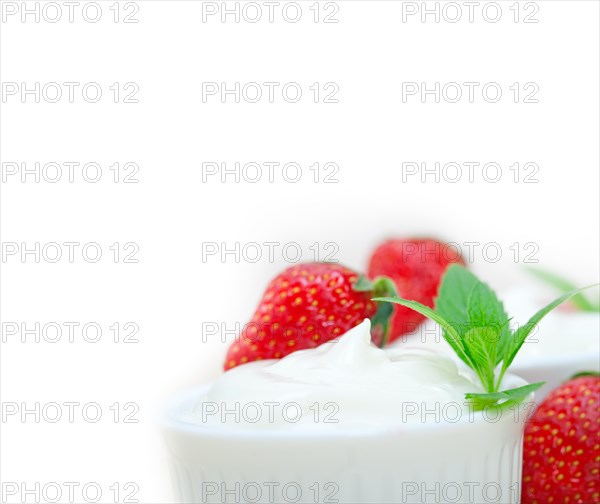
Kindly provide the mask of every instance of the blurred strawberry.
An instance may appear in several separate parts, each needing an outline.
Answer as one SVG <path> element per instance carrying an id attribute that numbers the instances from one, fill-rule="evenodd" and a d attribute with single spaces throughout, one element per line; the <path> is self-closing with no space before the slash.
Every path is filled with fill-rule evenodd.
<path id="1" fill-rule="evenodd" d="M 600 376 L 596 373 L 590 373 L 573 378 L 551 392 L 541 404 L 529 421 L 525 430 L 522 499 L 523 504 L 567 503 L 572 504 L 600 504 Z"/>
<path id="2" fill-rule="evenodd" d="M 372 319 L 374 328 L 380 324 L 386 328 L 393 309 L 389 303 L 378 304 L 370 300 L 374 296 L 394 295 L 392 283 L 384 278 L 372 283 L 363 278 L 358 282 L 359 274 L 342 265 L 326 263 L 307 263 L 290 267 L 277 276 L 268 286 L 258 307 L 249 323 L 245 325 L 241 335 L 229 348 L 225 363 L 226 370 L 248 362 L 264 359 L 277 359 L 297 350 L 313 348 L 340 336 L 367 318 Z"/>
<path id="3" fill-rule="evenodd" d="M 446 268 L 453 263 L 464 263 L 455 247 L 433 239 L 390 239 L 377 247 L 371 256 L 368 268 L 369 279 L 381 276 L 389 277 L 394 283 L 399 296 L 406 299 L 417 301 L 429 307 L 433 308 L 439 285 Z M 387 342 L 391 342 L 404 334 L 414 331 L 425 317 L 417 312 L 406 307 L 395 305 Z M 382 337 L 381 333 L 373 335 L 374 341 L 380 344 Z"/>

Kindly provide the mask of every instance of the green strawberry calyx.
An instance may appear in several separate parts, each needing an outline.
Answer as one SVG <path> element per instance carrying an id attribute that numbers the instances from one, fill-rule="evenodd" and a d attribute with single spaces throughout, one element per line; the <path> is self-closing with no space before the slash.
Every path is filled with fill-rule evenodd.
<path id="1" fill-rule="evenodd" d="M 389 278 L 384 276 L 380 276 L 371 281 L 361 274 L 352 287 L 355 292 L 371 292 L 375 298 L 397 297 L 397 292 L 394 282 Z M 377 310 L 371 321 L 373 329 L 381 324 L 382 330 L 382 336 L 378 346 L 383 347 L 388 342 L 390 327 L 390 320 L 394 310 L 393 305 L 389 303 L 377 303 Z"/>
<path id="2" fill-rule="evenodd" d="M 586 377 L 599 377 L 600 379 L 600 372 L 594 371 L 581 371 L 571 376 L 567 381 L 567 382 L 577 378 Z"/>
<path id="3" fill-rule="evenodd" d="M 418 302 L 397 297 L 374 297 L 373 301 L 394 303 L 411 308 L 439 324 L 442 328 L 444 338 L 460 359 L 478 376 L 485 393 L 466 393 L 466 398 L 472 402 L 475 409 L 481 409 L 491 406 L 504 408 L 520 402 L 532 392 L 543 386 L 545 382 L 539 382 L 516 388 L 499 391 L 503 377 L 527 338 L 540 321 L 551 311 L 565 301 L 583 290 L 593 286 L 572 290 L 564 294 L 533 315 L 526 324 L 519 326 L 514 332 L 510 327 L 511 320 L 506 313 L 502 304 L 490 287 L 461 265 L 453 264 L 445 271 L 433 309 Z"/>

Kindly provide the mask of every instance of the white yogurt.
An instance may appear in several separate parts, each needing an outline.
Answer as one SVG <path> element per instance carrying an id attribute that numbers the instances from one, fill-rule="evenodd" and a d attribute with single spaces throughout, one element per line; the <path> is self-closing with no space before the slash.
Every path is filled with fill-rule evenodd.
<path id="1" fill-rule="evenodd" d="M 462 370 L 447 356 L 424 349 L 405 350 L 401 349 L 381 350 L 371 343 L 369 319 L 337 339 L 313 349 L 297 351 L 280 360 L 259 361 L 243 365 L 224 373 L 183 419 L 189 423 L 214 426 L 226 424 L 228 428 L 309 429 L 402 428 L 402 424 L 429 421 L 442 423 L 451 417 L 451 421 L 456 421 L 456 414 L 462 415 L 469 411 L 464 398 L 466 392 L 483 392 L 475 376 L 468 370 Z"/>

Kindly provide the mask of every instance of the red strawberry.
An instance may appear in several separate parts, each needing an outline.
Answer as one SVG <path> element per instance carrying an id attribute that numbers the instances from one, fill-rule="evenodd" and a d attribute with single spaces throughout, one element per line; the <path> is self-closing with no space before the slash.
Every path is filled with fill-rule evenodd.
<path id="1" fill-rule="evenodd" d="M 229 347 L 224 369 L 230 369 L 240 364 L 256 360 L 280 358 L 296 350 L 312 348 L 340 336 L 367 318 L 374 318 L 378 309 L 377 304 L 370 299 L 376 295 L 392 294 L 391 290 L 385 290 L 385 280 L 374 284 L 375 291 L 355 290 L 353 287 L 359 277 L 357 273 L 339 264 L 317 263 L 308 263 L 293 266 L 287 269 L 270 282 L 250 323 L 245 326 L 240 337 Z M 384 324 L 385 317 L 379 314 L 380 323 Z M 390 303 L 382 303 L 383 312 Z"/>
<path id="2" fill-rule="evenodd" d="M 433 308 L 434 302 L 441 279 L 447 267 L 453 263 L 464 263 L 460 257 L 460 253 L 456 248 L 432 239 L 392 239 L 385 242 L 376 248 L 370 259 L 368 270 L 369 279 L 382 275 L 388 277 L 394 281 L 399 296 L 406 299 L 414 300 Z M 404 334 L 414 331 L 425 317 L 412 309 L 396 304 L 389 333 L 388 342 L 392 341 Z"/>
<path id="3" fill-rule="evenodd" d="M 552 391 L 541 404 L 529 421 L 525 431 L 522 504 L 566 503 L 573 504 L 585 504 L 600 503 L 600 376 L 591 374 L 574 378 Z"/>

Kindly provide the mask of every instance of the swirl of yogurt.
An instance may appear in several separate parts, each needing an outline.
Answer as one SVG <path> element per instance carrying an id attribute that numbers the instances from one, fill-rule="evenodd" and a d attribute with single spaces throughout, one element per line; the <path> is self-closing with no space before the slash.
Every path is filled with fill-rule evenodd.
<path id="1" fill-rule="evenodd" d="M 466 392 L 483 392 L 473 375 L 467 370 L 459 370 L 454 362 L 446 356 L 425 349 L 399 350 L 383 350 L 371 344 L 370 323 L 368 319 L 339 338 L 313 349 L 296 351 L 280 360 L 268 360 L 249 363 L 228 371 L 219 377 L 191 411 L 183 416 L 184 421 L 196 424 L 215 426 L 224 425 L 228 428 L 281 429 L 307 429 L 400 428 L 408 422 L 444 422 L 450 414 L 452 420 L 468 411 L 464 398 Z"/>

